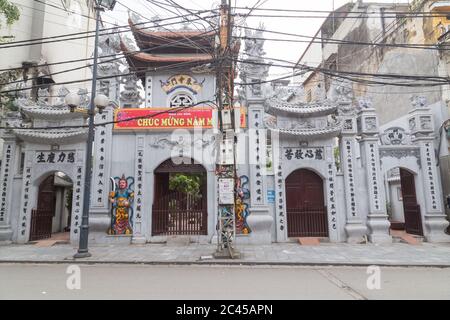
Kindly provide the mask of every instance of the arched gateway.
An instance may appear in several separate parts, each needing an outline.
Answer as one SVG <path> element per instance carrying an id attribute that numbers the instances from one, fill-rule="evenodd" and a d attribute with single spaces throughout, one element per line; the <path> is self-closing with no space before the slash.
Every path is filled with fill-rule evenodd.
<path id="1" fill-rule="evenodd" d="M 161 164 L 155 171 L 154 200 L 152 211 L 152 236 L 177 236 L 208 235 L 207 185 L 207 173 L 203 165 L 195 164 L 193 160 L 189 159 L 181 164 L 175 164 L 172 160 L 168 160 Z"/>
<path id="2" fill-rule="evenodd" d="M 67 233 L 67 239 L 70 237 L 68 233 L 71 227 L 72 194 L 73 190 L 73 183 L 69 177 L 62 173 L 58 172 L 47 177 L 39 184 L 37 201 L 37 205 L 32 211 L 31 216 L 30 241 L 36 241 L 50 238 L 55 234 L 60 234 Z"/>
<path id="3" fill-rule="evenodd" d="M 327 209 L 325 205 L 324 190 L 324 183 L 321 177 L 314 172 L 306 169 L 300 169 L 290 174 L 286 180 L 287 213 L 288 237 L 328 237 L 328 226 Z"/>

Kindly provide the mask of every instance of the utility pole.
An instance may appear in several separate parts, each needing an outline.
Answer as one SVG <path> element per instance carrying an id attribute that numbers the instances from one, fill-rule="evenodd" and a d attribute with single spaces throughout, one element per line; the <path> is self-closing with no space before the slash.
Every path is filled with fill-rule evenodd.
<path id="1" fill-rule="evenodd" d="M 218 245 L 216 253 L 213 255 L 218 259 L 235 259 L 240 258 L 240 254 L 235 248 L 234 243 L 236 236 L 236 184 L 237 180 L 236 149 L 237 141 L 234 108 L 234 90 L 235 64 L 233 60 L 232 35 L 232 29 L 231 0 L 222 0 L 220 11 L 220 20 L 219 41 L 217 49 L 216 56 L 218 62 L 217 69 L 217 98 L 220 138 L 220 145 L 217 163 L 218 186 L 219 194 L 218 221 L 217 227 L 218 237 Z"/>

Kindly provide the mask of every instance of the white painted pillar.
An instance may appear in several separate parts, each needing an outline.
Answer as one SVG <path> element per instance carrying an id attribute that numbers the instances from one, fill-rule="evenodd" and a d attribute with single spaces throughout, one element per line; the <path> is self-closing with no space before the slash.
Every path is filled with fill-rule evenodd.
<path id="1" fill-rule="evenodd" d="M 15 172 L 16 154 L 16 143 L 15 136 L 11 135 L 3 135 L 4 142 L 2 160 L 2 164 L 0 174 L 0 181 L 1 185 L 0 192 L 0 242 L 8 242 L 12 240 L 11 217 L 12 214 L 11 207 L 13 184 L 13 177 Z"/>
<path id="2" fill-rule="evenodd" d="M 369 209 L 367 223 L 369 230 L 369 240 L 373 243 L 392 243 L 392 238 L 390 235 L 390 224 L 386 210 L 386 190 L 382 178 L 379 148 L 378 128 L 379 128 L 378 120 L 375 109 L 371 108 L 362 108 L 358 115 L 359 133 L 361 136 L 360 145 L 361 149 L 362 165 L 364 169 L 366 178 L 367 196 L 369 204 Z"/>
<path id="3" fill-rule="evenodd" d="M 137 244 L 146 244 L 145 229 L 143 223 L 143 213 L 151 214 L 151 208 L 144 208 L 144 198 L 143 200 L 144 191 L 145 167 L 144 169 L 145 149 L 145 135 L 136 135 L 136 149 L 135 172 L 134 176 L 135 180 L 134 191 L 134 198 L 133 209 L 134 213 L 133 224 L 133 232 L 132 243 Z"/>
<path id="4" fill-rule="evenodd" d="M 344 175 L 344 180 L 345 200 L 347 219 L 345 229 L 347 236 L 347 242 L 352 243 L 359 243 L 367 233 L 367 228 L 363 222 L 359 210 L 359 201 L 362 201 L 358 197 L 358 187 L 359 183 L 358 170 L 356 158 L 356 147 L 357 149 L 356 139 L 357 129 L 356 118 L 354 114 L 350 113 L 351 114 L 346 114 L 341 117 L 344 122 L 344 128 L 341 135 L 340 144 L 340 150 L 342 171 Z"/>
<path id="5" fill-rule="evenodd" d="M 252 232 L 250 238 L 250 243 L 257 244 L 271 244 L 272 240 L 271 232 L 273 221 L 267 202 L 267 185 L 266 162 L 267 134 L 264 123 L 264 99 L 248 99 L 248 103 L 249 143 L 250 189 L 251 194 L 250 213 L 247 222 Z"/>
<path id="6" fill-rule="evenodd" d="M 414 138 L 412 142 L 420 147 L 420 155 L 422 171 L 422 184 L 424 192 L 425 204 L 421 204 L 421 212 L 423 220 L 425 239 L 429 242 L 450 242 L 450 236 L 445 233 L 445 231 L 449 225 L 443 207 L 442 189 L 438 176 L 438 169 L 436 159 L 436 147 L 434 141 L 434 125 L 433 116 L 430 109 L 426 105 L 425 99 L 421 97 L 412 97 L 413 109 L 410 113 L 408 120 L 411 132 Z"/>

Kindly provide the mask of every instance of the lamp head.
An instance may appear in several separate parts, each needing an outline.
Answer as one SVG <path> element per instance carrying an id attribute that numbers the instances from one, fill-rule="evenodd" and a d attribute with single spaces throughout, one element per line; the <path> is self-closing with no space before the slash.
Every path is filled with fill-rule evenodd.
<path id="1" fill-rule="evenodd" d="M 70 93 L 65 97 L 65 101 L 69 108 L 70 108 L 70 112 L 73 113 L 77 107 L 81 104 L 81 100 L 79 95 L 75 93 Z"/>
<path id="2" fill-rule="evenodd" d="M 100 114 L 102 114 L 105 108 L 109 105 L 110 101 L 108 97 L 102 94 L 100 94 L 96 96 L 94 100 L 95 105 L 98 109 Z"/>

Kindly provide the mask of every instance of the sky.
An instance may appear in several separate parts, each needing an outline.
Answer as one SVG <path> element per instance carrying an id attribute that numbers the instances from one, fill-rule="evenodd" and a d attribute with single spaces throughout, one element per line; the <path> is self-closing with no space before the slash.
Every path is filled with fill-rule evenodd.
<path id="1" fill-rule="evenodd" d="M 247 19 L 247 24 L 251 27 L 258 27 L 261 22 L 263 22 L 267 30 L 293 33 L 310 36 L 314 36 L 325 19 L 319 18 L 266 18 L 256 17 Z M 304 10 L 322 10 L 331 11 L 333 7 L 338 8 L 351 0 L 268 0 L 259 8 L 274 8 Z M 267 41 L 265 45 L 265 50 L 267 53 L 267 57 L 281 59 L 296 62 L 300 57 L 306 48 L 307 43 L 290 43 Z M 162 18 L 172 14 L 165 12 L 153 4 L 145 0 L 120 0 L 123 4 L 140 13 L 144 16 L 150 18 L 157 12 Z M 180 5 L 190 9 L 197 9 L 201 10 L 206 9 L 217 8 L 221 1 L 197 0 L 174 0 Z M 123 25 L 126 24 L 128 15 L 126 8 L 119 4 L 117 4 L 113 12 L 107 12 L 108 19 L 114 20 Z M 233 6 L 244 7 L 252 7 L 259 0 L 233 0 Z M 283 76 L 290 72 L 287 69 L 271 68 L 271 77 Z M 377 3 L 408 3 L 408 0 L 376 0 Z M 264 35 L 269 38 L 280 37 L 273 34 Z M 166 0 L 158 0 L 162 3 Z M 265 14 L 275 14 L 267 12 Z"/>

